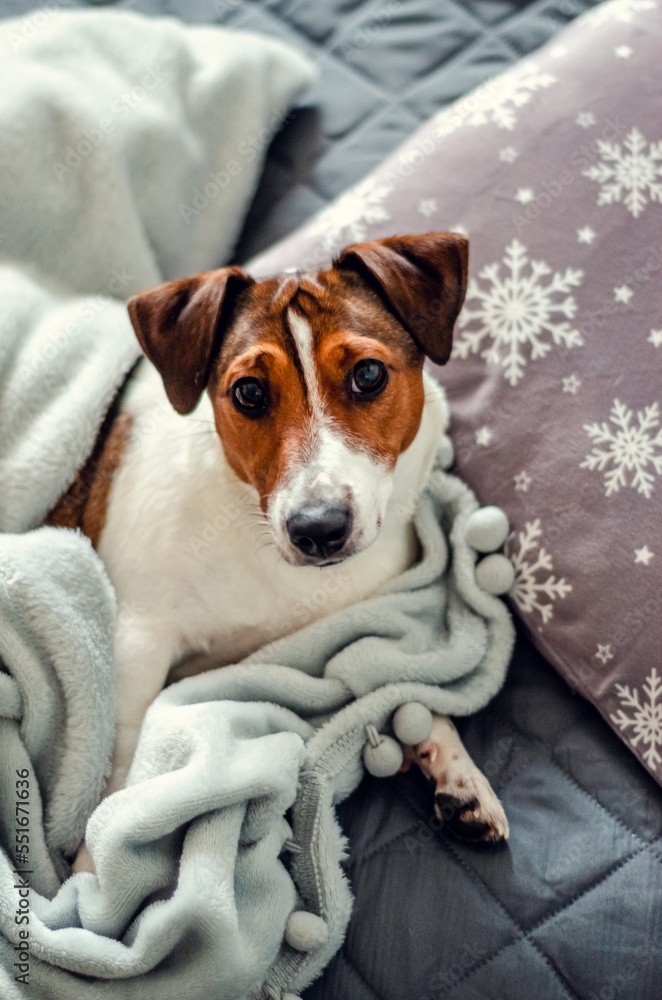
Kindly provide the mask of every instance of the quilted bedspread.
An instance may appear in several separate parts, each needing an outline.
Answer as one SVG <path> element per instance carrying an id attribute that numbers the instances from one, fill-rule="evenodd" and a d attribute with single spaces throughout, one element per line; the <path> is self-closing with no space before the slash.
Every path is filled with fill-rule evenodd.
<path id="1" fill-rule="evenodd" d="M 488 848 L 459 843 L 439 827 L 424 780 L 411 772 L 382 781 L 368 776 L 338 812 L 350 845 L 346 869 L 357 901 L 345 943 L 322 977 L 305 992 L 305 1000 L 621 1000 L 662 999 L 662 803 L 659 788 L 588 703 L 576 695 L 521 636 L 505 688 L 484 711 L 458 723 L 466 745 L 503 800 L 512 827 L 509 844 Z M 236 251 L 236 260 L 245 261 L 294 228 L 372 168 L 434 112 L 548 40 L 557 29 L 592 5 L 588 0 L 212 0 L 138 0 L 120 5 L 152 14 L 171 14 L 188 21 L 226 23 L 292 41 L 314 57 L 321 70 L 320 79 L 271 146 L 265 173 Z M 37 6 L 23 0 L 0 0 L 0 16 L 16 15 Z M 623 17 L 629 6 L 656 0 L 623 0 Z"/>

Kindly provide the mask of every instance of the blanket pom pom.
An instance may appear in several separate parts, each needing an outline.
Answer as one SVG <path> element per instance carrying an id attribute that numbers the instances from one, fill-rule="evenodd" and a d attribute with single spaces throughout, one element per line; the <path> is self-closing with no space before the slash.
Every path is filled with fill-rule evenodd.
<path id="1" fill-rule="evenodd" d="M 432 713 L 425 705 L 415 702 L 410 702 L 399 707 L 393 717 L 393 729 L 398 740 L 405 745 L 416 745 L 428 737 L 432 724 Z"/>
<path id="2" fill-rule="evenodd" d="M 327 924 L 321 917 L 306 911 L 294 911 L 288 918 L 285 930 L 285 939 L 288 944 L 297 951 L 308 952 L 322 945 L 327 941 L 329 932 Z"/>
<path id="3" fill-rule="evenodd" d="M 509 593 L 515 581 L 515 572 L 512 564 L 507 557 L 498 553 L 486 556 L 476 567 L 475 572 L 476 582 L 482 589 L 495 596 Z"/>
<path id="4" fill-rule="evenodd" d="M 474 511 L 468 518 L 465 529 L 465 539 L 468 545 L 481 553 L 494 552 L 502 546 L 506 539 L 509 527 L 507 517 L 501 508 L 494 506 L 487 506 Z"/>
<path id="5" fill-rule="evenodd" d="M 399 771 L 404 759 L 402 748 L 398 742 L 391 737 L 381 735 L 378 744 L 369 739 L 363 750 L 363 758 L 366 769 L 374 776 L 380 778 L 391 776 Z"/>
<path id="6" fill-rule="evenodd" d="M 441 439 L 438 451 L 440 463 L 443 469 L 448 469 L 454 464 L 454 447 L 451 439 L 445 434 Z"/>

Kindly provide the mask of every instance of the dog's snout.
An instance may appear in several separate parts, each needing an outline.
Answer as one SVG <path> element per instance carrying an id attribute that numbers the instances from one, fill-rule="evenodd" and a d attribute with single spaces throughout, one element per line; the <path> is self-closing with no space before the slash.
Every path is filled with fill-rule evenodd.
<path id="1" fill-rule="evenodd" d="M 326 558 L 341 550 L 351 532 L 352 522 L 351 512 L 344 508 L 324 506 L 317 506 L 302 509 L 287 521 L 287 531 L 292 544 L 305 555 L 312 558 Z"/>

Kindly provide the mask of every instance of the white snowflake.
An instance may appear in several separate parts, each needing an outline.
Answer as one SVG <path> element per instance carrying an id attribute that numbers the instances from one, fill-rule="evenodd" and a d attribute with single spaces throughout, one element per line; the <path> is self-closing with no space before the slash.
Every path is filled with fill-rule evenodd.
<path id="1" fill-rule="evenodd" d="M 532 482 L 532 478 L 524 469 L 513 478 L 515 483 L 515 490 L 523 492 L 528 492 Z"/>
<path id="2" fill-rule="evenodd" d="M 553 344 L 569 348 L 581 346 L 584 342 L 578 330 L 572 328 L 567 320 L 574 316 L 577 306 L 574 297 L 568 293 L 569 289 L 582 283 L 583 271 L 569 268 L 563 273 L 554 273 L 544 261 L 529 261 L 526 247 L 515 238 L 505 250 L 504 263 L 510 273 L 501 279 L 499 262 L 487 265 L 480 271 L 479 278 L 490 283 L 484 291 L 475 279 L 471 279 L 467 295 L 467 304 L 476 298 L 479 304 L 475 309 L 466 304 L 459 318 L 459 327 L 464 330 L 456 341 L 453 353 L 455 357 L 465 358 L 479 350 L 484 339 L 493 341 L 480 353 L 487 361 L 500 364 L 508 381 L 514 387 L 523 376 L 526 358 L 522 352 L 523 345 L 530 344 L 532 361 L 545 357 L 553 345 L 542 337 L 550 333 Z M 473 323 L 480 324 L 477 330 L 466 330 Z M 550 279 L 546 285 L 541 280 L 549 275 Z M 566 296 L 554 302 L 557 294 Z"/>
<path id="3" fill-rule="evenodd" d="M 525 63 L 478 88 L 462 99 L 440 113 L 437 118 L 437 137 L 444 139 L 465 124 L 476 127 L 491 123 L 502 129 L 513 130 L 517 122 L 517 110 L 529 103 L 534 92 L 548 87 L 557 82 L 555 77 L 548 73 L 539 72 L 535 63 Z"/>
<path id="4" fill-rule="evenodd" d="M 631 47 L 623 44 L 615 48 L 614 52 L 617 58 L 628 59 L 634 53 Z"/>
<path id="5" fill-rule="evenodd" d="M 585 226 L 582 228 L 577 230 L 577 241 L 580 243 L 592 244 L 597 235 L 594 230 L 592 230 L 590 226 Z"/>
<path id="6" fill-rule="evenodd" d="M 657 330 L 651 329 L 649 337 L 647 339 L 653 346 L 657 348 L 662 346 L 662 330 Z"/>
<path id="7" fill-rule="evenodd" d="M 629 132 L 622 145 L 605 140 L 596 140 L 602 162 L 590 166 L 581 173 L 602 186 L 597 200 L 599 206 L 623 202 L 635 219 L 642 213 L 649 200 L 662 203 L 662 140 L 648 144 L 643 134 L 635 127 Z"/>
<path id="8" fill-rule="evenodd" d="M 423 199 L 419 202 L 418 211 L 426 217 L 438 210 L 438 207 L 436 199 L 429 198 L 427 199 Z"/>
<path id="9" fill-rule="evenodd" d="M 615 687 L 619 701 L 626 708 L 634 710 L 632 715 L 627 715 L 621 707 L 615 714 L 610 714 L 611 720 L 617 725 L 621 732 L 625 732 L 632 727 L 632 737 L 628 731 L 627 738 L 630 744 L 636 748 L 641 741 L 647 749 L 642 750 L 642 757 L 652 769 L 662 762 L 662 757 L 657 749 L 662 746 L 662 679 L 658 676 L 656 668 L 654 666 L 642 686 L 647 701 L 640 702 L 639 689 L 616 683 Z"/>
<path id="10" fill-rule="evenodd" d="M 515 148 L 511 146 L 506 146 L 499 151 L 499 160 L 502 162 L 512 163 L 518 158 L 519 154 Z"/>
<path id="11" fill-rule="evenodd" d="M 580 112 L 575 120 L 575 124 L 586 129 L 596 124 L 596 119 L 593 112 Z"/>
<path id="12" fill-rule="evenodd" d="M 627 484 L 650 500 L 654 482 L 654 473 L 647 470 L 651 467 L 657 474 L 662 474 L 662 428 L 653 436 L 654 429 L 659 425 L 659 410 L 657 402 L 637 413 L 637 423 L 633 423 L 634 412 L 615 398 L 611 409 L 610 420 L 615 429 L 605 422 L 585 424 L 584 428 L 595 445 L 590 454 L 580 463 L 580 468 L 603 471 L 611 461 L 614 467 L 605 472 L 605 494 L 608 498 Z M 626 472 L 634 472 L 629 484 L 626 480 Z M 657 448 L 661 449 L 660 454 L 655 454 Z"/>
<path id="13" fill-rule="evenodd" d="M 585 24 L 595 27 L 614 21 L 625 23 L 631 23 L 636 13 L 656 8 L 656 0 L 612 0 L 612 2 L 601 3 L 598 7 L 583 19 Z"/>
<path id="14" fill-rule="evenodd" d="M 573 587 L 563 578 L 558 579 L 549 571 L 553 570 L 552 558 L 548 552 L 539 545 L 542 533 L 540 518 L 532 522 L 527 522 L 523 531 L 511 534 L 508 539 L 506 550 L 515 570 L 515 582 L 510 594 L 522 612 L 527 613 L 538 612 L 541 616 L 543 625 L 553 618 L 553 601 L 565 598 Z M 519 543 L 519 551 L 513 551 L 514 540 L 516 536 Z M 538 575 L 541 571 L 549 573 L 545 579 L 539 579 Z M 549 598 L 549 603 L 542 603 L 545 598 Z"/>
<path id="15" fill-rule="evenodd" d="M 385 183 L 379 185 L 369 178 L 349 190 L 336 201 L 314 218 L 307 228 L 307 232 L 313 236 L 319 235 L 325 248 L 329 250 L 338 248 L 341 242 L 361 241 L 367 237 L 368 226 L 391 218 L 390 214 L 383 204 L 384 199 L 393 191 L 393 186 Z"/>

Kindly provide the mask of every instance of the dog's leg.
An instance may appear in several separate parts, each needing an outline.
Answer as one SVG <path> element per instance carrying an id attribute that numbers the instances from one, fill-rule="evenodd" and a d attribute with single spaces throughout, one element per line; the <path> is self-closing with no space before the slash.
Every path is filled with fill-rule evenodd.
<path id="1" fill-rule="evenodd" d="M 459 838 L 472 841 L 497 841 L 509 837 L 509 825 L 503 808 L 486 778 L 471 759 L 452 721 L 446 716 L 434 715 L 432 727 L 428 738 L 415 746 L 406 747 L 403 769 L 407 771 L 413 762 L 418 765 L 434 790 L 436 814 L 449 830 Z"/>
<path id="2" fill-rule="evenodd" d="M 174 653 L 174 646 L 166 623 L 140 620 L 125 622 L 119 619 L 115 640 L 115 673 L 116 707 L 115 739 L 110 772 L 102 794 L 104 798 L 123 788 L 137 747 L 141 726 L 148 707 L 164 686 Z M 85 871 L 95 873 L 95 865 L 84 841 L 73 863 L 73 872 Z"/>

